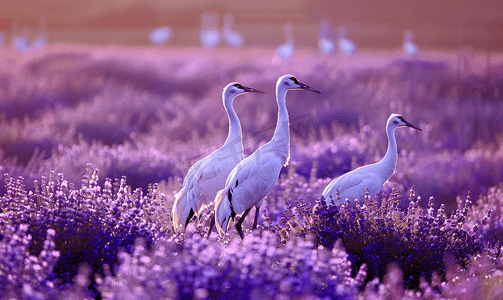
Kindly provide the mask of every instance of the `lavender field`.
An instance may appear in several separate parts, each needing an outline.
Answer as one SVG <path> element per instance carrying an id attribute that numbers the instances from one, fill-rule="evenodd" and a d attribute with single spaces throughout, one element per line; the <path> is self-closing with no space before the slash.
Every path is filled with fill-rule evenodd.
<path id="1" fill-rule="evenodd" d="M 364 52 L 355 57 L 325 56 L 313 51 L 300 51 L 292 61 L 272 66 L 272 50 L 260 49 L 202 51 L 196 48 L 55 46 L 48 47 L 45 52 L 22 56 L 1 48 L 0 72 L 0 230 L 0 298 L 13 299 L 333 299 L 503 299 L 503 262 L 501 258 L 503 237 L 503 60 L 498 56 L 461 57 L 457 52 L 426 52 L 414 59 L 394 53 Z M 206 234 L 210 208 L 182 234 L 173 228 L 171 217 L 172 203 L 190 166 L 222 145 L 228 133 L 228 121 L 221 100 L 222 88 L 232 80 L 267 92 L 237 97 L 233 104 L 241 121 L 246 157 L 272 137 L 277 116 L 274 88 L 278 77 L 290 72 L 323 94 L 288 92 L 287 103 L 291 125 L 291 159 L 262 206 L 258 229 L 251 231 L 251 221 L 246 219 L 243 242 L 234 230 L 223 236 Z M 397 169 L 378 197 L 355 205 L 328 206 L 319 197 L 330 180 L 355 168 L 381 159 L 387 148 L 385 123 L 390 113 L 399 113 L 424 130 L 397 129 L 398 158 Z"/>

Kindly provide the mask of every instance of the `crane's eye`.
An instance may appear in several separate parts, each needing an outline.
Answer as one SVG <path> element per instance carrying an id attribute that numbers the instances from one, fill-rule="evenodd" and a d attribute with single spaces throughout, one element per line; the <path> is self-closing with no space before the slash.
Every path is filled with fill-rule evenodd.
<path id="1" fill-rule="evenodd" d="M 243 86 L 241 84 L 237 83 L 234 85 L 236 88 L 243 89 Z"/>
<path id="2" fill-rule="evenodd" d="M 295 84 L 299 84 L 298 80 L 294 77 L 291 77 L 290 80 L 292 80 Z"/>
<path id="3" fill-rule="evenodd" d="M 404 118 L 401 116 L 400 116 L 397 118 L 403 122 L 405 122 Z"/>

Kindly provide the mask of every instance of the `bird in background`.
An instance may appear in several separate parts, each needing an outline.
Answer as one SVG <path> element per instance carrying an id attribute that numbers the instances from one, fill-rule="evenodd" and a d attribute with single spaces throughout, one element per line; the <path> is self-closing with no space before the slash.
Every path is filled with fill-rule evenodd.
<path id="1" fill-rule="evenodd" d="M 4 41 L 4 36 L 2 32 L 0 32 L 0 47 L 1 47 Z"/>
<path id="2" fill-rule="evenodd" d="M 233 22 L 234 22 L 234 18 L 233 14 L 227 12 L 224 16 L 224 23 L 222 29 L 222 36 L 224 40 L 229 47 L 236 48 L 240 48 L 243 46 L 244 42 L 244 36 L 240 33 L 232 30 Z"/>
<path id="3" fill-rule="evenodd" d="M 217 192 L 223 188 L 227 177 L 231 171 L 239 162 L 243 160 L 243 154 L 242 133 L 239 119 L 233 108 L 233 101 L 235 97 L 249 92 L 260 93 L 265 93 L 256 89 L 244 86 L 236 82 L 232 82 L 225 87 L 222 94 L 223 104 L 228 116 L 229 124 L 229 132 L 223 146 L 204 158 L 196 162 L 189 170 L 183 182 L 183 187 L 175 196 L 175 200 L 172 211 L 173 222 L 176 229 L 181 225 L 184 232 L 190 220 L 194 215 L 198 215 L 202 208 L 203 208 L 215 199 Z"/>
<path id="4" fill-rule="evenodd" d="M 172 36 L 172 30 L 171 28 L 167 26 L 162 26 L 164 27 L 160 27 L 156 28 L 150 32 L 149 36 L 149 40 L 151 44 L 158 46 L 166 44 Z"/>
<path id="5" fill-rule="evenodd" d="M 219 17 L 218 13 L 205 12 L 201 14 L 201 19 L 202 25 L 200 31 L 200 41 L 202 46 L 206 49 L 210 49 L 214 48 L 218 46 L 220 42 L 220 33 L 218 30 L 218 23 Z"/>
<path id="6" fill-rule="evenodd" d="M 238 214 L 242 214 L 240 220 L 236 223 L 236 228 L 242 240 L 244 238 L 241 226 L 245 218 L 254 205 L 256 209 L 253 229 L 257 227 L 258 214 L 265 197 L 271 190 L 276 183 L 282 167 L 288 164 L 290 153 L 290 145 L 289 118 L 286 105 L 286 93 L 290 90 L 306 90 L 321 94 L 321 92 L 300 82 L 293 75 L 287 74 L 279 78 L 276 85 L 276 95 L 278 107 L 278 115 L 277 124 L 272 138 L 270 141 L 259 148 L 251 155 L 235 166 L 227 178 L 224 189 L 219 191 L 215 199 L 215 222 L 219 233 L 227 232 L 230 223 Z"/>
<path id="7" fill-rule="evenodd" d="M 323 19 L 320 21 L 320 25 L 318 35 L 318 50 L 324 54 L 330 54 L 330 53 L 334 52 L 336 46 L 334 41 L 328 38 L 328 33 L 330 28 L 330 24 L 328 20 L 327 19 Z"/>
<path id="8" fill-rule="evenodd" d="M 352 55 L 356 53 L 356 45 L 350 40 L 346 38 L 347 31 L 346 28 L 341 26 L 342 27 L 338 27 L 338 37 L 337 42 L 338 48 L 340 53 L 347 55 Z"/>
<path id="9" fill-rule="evenodd" d="M 12 29 L 11 36 L 12 44 L 19 52 L 24 53 L 30 46 L 30 44 L 27 36 L 28 34 L 27 30 L 25 28 L 23 31 L 19 32 L 19 24 L 18 20 L 13 20 L 12 25 Z"/>
<path id="10" fill-rule="evenodd" d="M 276 65 L 280 64 L 283 61 L 288 60 L 293 56 L 295 49 L 294 44 L 293 29 L 293 25 L 291 22 L 287 22 L 284 26 L 284 30 L 286 41 L 286 43 L 279 46 L 275 49 L 275 54 L 273 58 L 272 59 L 272 63 Z"/>
<path id="11" fill-rule="evenodd" d="M 36 51 L 42 51 L 47 43 L 48 38 L 47 27 L 47 19 L 43 16 L 39 21 L 38 27 L 39 33 L 39 35 L 33 40 L 31 44 L 31 48 Z"/>
<path id="12" fill-rule="evenodd" d="M 418 50 L 418 49 L 417 45 L 412 42 L 413 38 L 413 34 L 411 30 L 405 30 L 404 33 L 404 38 L 402 47 L 405 54 L 410 56 L 414 56 L 417 54 Z"/>
<path id="13" fill-rule="evenodd" d="M 355 199 L 363 200 L 368 188 L 369 196 L 374 198 L 381 189 L 383 185 L 387 182 L 394 172 L 397 164 L 397 145 L 395 135 L 395 129 L 399 127 L 410 127 L 422 131 L 420 128 L 408 122 L 400 114 L 391 114 L 387 121 L 386 127 L 386 131 L 388 139 L 388 145 L 386 154 L 379 162 L 372 164 L 363 166 L 342 175 L 330 182 L 324 190 L 322 194 L 327 204 L 330 204 L 333 200 L 335 204 L 343 203 L 347 199 L 352 202 Z M 337 197 L 337 190 L 339 194 Z"/>

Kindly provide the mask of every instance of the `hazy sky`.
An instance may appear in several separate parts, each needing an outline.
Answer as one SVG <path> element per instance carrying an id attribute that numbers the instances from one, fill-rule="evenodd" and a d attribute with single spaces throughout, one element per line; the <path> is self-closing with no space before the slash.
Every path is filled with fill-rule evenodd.
<path id="1" fill-rule="evenodd" d="M 373 1 L 369 0 L 336 1 L 282 0 L 277 1 L 269 0 L 242 1 L 220 0 L 178 0 L 174 1 L 134 0 L 117 0 L 113 1 L 101 0 L 69 1 L 65 0 L 0 0 L 0 31 L 10 32 L 12 20 L 18 20 L 21 28 L 35 31 L 39 18 L 43 16 L 47 17 L 49 32 L 59 36 L 57 31 L 87 29 L 141 29 L 150 30 L 158 26 L 170 26 L 178 30 L 197 29 L 200 25 L 200 14 L 207 10 L 215 11 L 220 13 L 231 12 L 235 14 L 235 27 L 257 36 L 277 33 L 281 39 L 281 27 L 269 29 L 260 25 L 265 24 L 275 24 L 279 26 L 287 21 L 293 21 L 297 27 L 295 32 L 296 38 L 315 34 L 317 24 L 321 18 L 327 18 L 334 28 L 341 25 L 348 27 L 349 36 L 360 44 L 385 48 L 386 43 L 394 43 L 403 38 L 403 30 L 409 29 L 413 31 L 417 42 L 422 41 L 426 47 L 457 47 L 461 16 L 464 16 L 462 37 L 465 44 L 475 48 L 482 44 L 486 47 L 503 51 L 503 2 L 499 0 L 467 0 L 463 1 L 445 0 L 406 1 L 400 0 Z"/>

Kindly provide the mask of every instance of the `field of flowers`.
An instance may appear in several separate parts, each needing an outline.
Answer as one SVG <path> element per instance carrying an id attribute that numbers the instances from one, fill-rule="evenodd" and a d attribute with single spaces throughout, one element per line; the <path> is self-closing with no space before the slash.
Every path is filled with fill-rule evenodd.
<path id="1" fill-rule="evenodd" d="M 425 55 L 416 59 L 365 54 L 356 57 L 322 56 L 305 50 L 289 63 L 271 66 L 272 51 L 261 49 L 204 51 L 195 49 L 59 47 L 26 58 L 5 51 L 0 63 L 0 261 L 0 298 L 41 299 L 97 298 L 102 299 L 402 299 L 503 299 L 503 263 L 501 256 L 503 237 L 503 90 L 503 63 L 495 59 L 480 72 L 470 71 L 465 61 L 461 69 L 453 52 L 447 60 Z M 274 87 L 278 76 L 293 73 L 301 81 L 323 92 L 318 96 L 295 91 L 288 93 L 287 102 L 291 125 L 291 159 L 271 193 L 265 199 L 257 231 L 246 230 L 242 243 L 234 230 L 225 236 L 205 236 L 209 209 L 182 234 L 173 229 L 170 218 L 171 206 L 190 165 L 222 145 L 229 126 L 221 100 L 221 89 L 232 80 L 267 92 L 237 97 L 233 105 L 241 121 L 246 156 L 271 138 L 277 117 Z M 378 161 L 386 150 L 385 122 L 391 113 L 401 113 L 404 118 L 422 128 L 422 132 L 399 127 L 396 132 L 399 155 L 396 171 L 377 198 L 354 205 L 328 206 L 318 198 L 330 180 L 359 166 Z M 250 218 L 244 222 L 245 229 L 251 228 Z"/>

